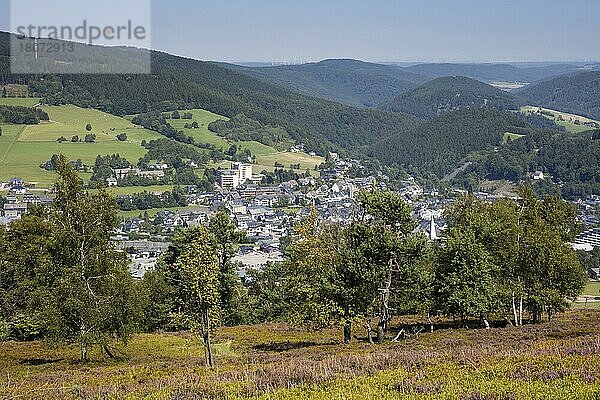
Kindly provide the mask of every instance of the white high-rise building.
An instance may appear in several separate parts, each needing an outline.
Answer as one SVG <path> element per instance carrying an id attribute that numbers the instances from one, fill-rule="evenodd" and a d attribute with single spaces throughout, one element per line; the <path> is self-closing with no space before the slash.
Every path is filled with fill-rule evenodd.
<path id="1" fill-rule="evenodd" d="M 219 185 L 224 189 L 236 189 L 240 184 L 240 178 L 239 171 L 235 170 L 220 170 L 216 172 Z"/>
<path id="2" fill-rule="evenodd" d="M 232 165 L 231 169 L 238 172 L 239 178 L 239 184 L 243 184 L 252 179 L 253 173 L 253 168 L 252 164 L 240 163 L 232 163 Z"/>

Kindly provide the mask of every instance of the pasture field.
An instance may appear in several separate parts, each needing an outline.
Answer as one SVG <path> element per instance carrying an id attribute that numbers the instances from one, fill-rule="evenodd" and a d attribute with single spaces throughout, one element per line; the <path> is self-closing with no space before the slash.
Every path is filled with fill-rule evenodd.
<path id="1" fill-rule="evenodd" d="M 553 117 L 543 114 L 543 116 L 554 121 L 559 125 L 564 127 L 568 132 L 577 133 L 595 129 L 591 127 L 582 125 L 583 123 L 592 122 L 600 123 L 600 122 L 593 120 L 583 116 L 559 111 L 540 107 L 530 106 L 521 107 L 521 113 L 534 113 L 541 109 L 542 111 L 553 115 Z M 580 121 L 581 124 L 575 124 L 575 121 Z"/>
<path id="2" fill-rule="evenodd" d="M 213 133 L 208 130 L 208 125 L 213 122 L 219 120 L 228 120 L 228 118 L 202 109 L 190 109 L 180 111 L 181 114 L 186 113 L 190 113 L 194 116 L 192 120 L 186 119 L 169 119 L 168 121 L 175 129 L 184 131 L 185 135 L 193 137 L 198 143 L 206 143 L 214 145 L 218 148 L 226 150 L 229 148 L 230 144 L 224 139 Z M 199 125 L 199 129 L 188 129 L 184 128 L 185 124 L 190 124 L 196 121 Z"/>
<path id="3" fill-rule="evenodd" d="M 14 98 L 0 98 L 0 105 L 19 106 L 28 107 L 32 107 L 40 102 L 40 98 L 30 98 L 20 97 L 16 97 Z"/>
<path id="4" fill-rule="evenodd" d="M 525 136 L 525 135 L 508 132 L 505 132 L 503 136 L 503 141 L 502 139 L 503 144 L 506 144 L 514 140 L 519 139 Z"/>
<path id="5" fill-rule="evenodd" d="M 71 160 L 81 159 L 85 163 L 92 166 L 97 156 L 117 153 L 134 163 L 147 152 L 141 145 L 141 141 L 161 138 L 160 134 L 135 126 L 125 119 L 92 109 L 85 109 L 70 105 L 65 106 L 42 106 L 41 108 L 49 114 L 51 121 L 29 126 L 3 125 L 4 134 L 0 138 L 0 180 L 5 180 L 17 176 L 31 182 L 37 183 L 39 187 L 49 187 L 55 179 L 54 173 L 43 170 L 39 166 L 50 159 L 53 154 L 63 154 Z M 71 143 L 71 137 L 77 135 L 82 141 L 87 132 L 85 128 L 88 123 L 92 125 L 92 133 L 96 134 L 96 143 Z M 127 142 L 117 141 L 116 136 L 123 132 L 127 134 Z M 68 142 L 59 143 L 55 140 L 64 135 Z"/>
<path id="6" fill-rule="evenodd" d="M 583 293 L 583 296 L 596 296 L 600 297 L 600 281 L 590 281 L 586 286 Z"/>
<path id="7" fill-rule="evenodd" d="M 146 149 L 141 146 L 141 142 L 163 138 L 160 134 L 132 124 L 130 120 L 92 109 L 86 109 L 70 105 L 63 106 L 41 106 L 49 115 L 51 121 L 29 126 L 2 125 L 3 134 L 0 138 L 0 180 L 6 180 L 16 176 L 37 184 L 41 188 L 48 188 L 54 182 L 55 173 L 42 170 L 39 166 L 49 160 L 53 154 L 63 154 L 71 160 L 81 159 L 85 164 L 92 166 L 98 155 L 119 154 L 133 163 L 146 154 Z M 292 164 L 301 164 L 300 172 L 304 172 L 307 168 L 313 171 L 315 166 L 323 162 L 323 158 L 309 156 L 303 153 L 279 152 L 273 148 L 257 142 L 235 142 L 240 148 L 249 149 L 256 158 L 255 173 L 265 170 L 273 172 L 276 161 L 282 163 L 287 169 Z M 193 120 L 168 120 L 175 128 L 181 129 L 201 143 L 210 143 L 226 150 L 232 144 L 207 129 L 208 124 L 218 119 L 227 118 L 199 109 L 179 111 L 193 113 Z M 71 137 L 77 135 L 82 141 L 87 133 L 86 124 L 92 124 L 92 131 L 96 136 L 96 143 L 71 142 Z M 40 100 L 29 98 L 16 99 L 0 99 L 0 104 L 9 103 L 32 106 Z M 183 125 L 194 121 L 199 123 L 200 129 L 184 129 Z M 123 188 L 124 193 L 134 193 L 145 189 L 141 188 Z M 127 134 L 127 140 L 123 142 L 117 140 L 116 136 L 121 133 Z M 66 142 L 58 143 L 57 139 L 62 136 L 66 138 Z M 89 179 L 90 175 L 81 174 L 84 178 Z M 226 167 L 229 163 L 218 163 Z"/>
<path id="8" fill-rule="evenodd" d="M 219 119 L 226 120 L 229 118 L 200 109 L 192 109 L 188 110 L 179 110 L 180 114 L 188 112 L 193 114 L 193 119 L 189 120 L 182 119 L 178 120 L 171 119 L 167 121 L 175 128 L 184 131 L 186 135 L 194 137 L 198 143 L 209 143 L 226 150 L 233 144 L 235 144 L 243 149 L 248 149 L 256 158 L 256 163 L 254 167 L 254 172 L 258 173 L 263 170 L 274 171 L 274 166 L 277 161 L 284 164 L 287 170 L 293 164 L 300 164 L 301 168 L 296 172 L 304 172 L 307 168 L 314 171 L 314 167 L 324 162 L 324 158 L 320 157 L 311 157 L 305 153 L 280 152 L 271 147 L 255 141 L 247 141 L 229 142 L 223 138 L 208 130 L 208 124 Z M 184 129 L 185 123 L 190 124 L 195 121 L 199 123 L 200 129 Z M 229 162 L 221 162 L 210 167 L 217 167 L 229 168 Z"/>
<path id="9" fill-rule="evenodd" d="M 398 343 L 387 342 L 381 345 L 369 345 L 362 340 L 347 344 L 341 343 L 340 330 L 304 331 L 291 328 L 283 324 L 269 324 L 218 329 L 214 339 L 216 368 L 205 368 L 200 339 L 186 332 L 136 335 L 126 347 L 119 346 L 116 359 L 106 360 L 98 353 L 92 353 L 93 361 L 83 365 L 77 362 L 78 347 L 48 349 L 40 342 L 0 344 L 0 398 L 38 399 L 93 398 L 129 399 L 307 399 L 321 400 L 330 399 L 544 399 L 597 399 L 600 395 L 600 312 L 587 310 L 557 315 L 553 322 L 516 328 L 468 329 L 440 329 L 432 333 L 423 333 Z M 408 317 L 402 323 L 416 322 L 416 318 Z M 394 321 L 393 330 L 399 329 L 400 321 Z"/>

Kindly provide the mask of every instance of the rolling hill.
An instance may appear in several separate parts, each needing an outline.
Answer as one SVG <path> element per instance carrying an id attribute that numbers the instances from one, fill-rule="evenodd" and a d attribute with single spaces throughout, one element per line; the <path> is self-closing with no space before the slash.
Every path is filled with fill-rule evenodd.
<path id="1" fill-rule="evenodd" d="M 581 115 L 593 119 L 600 120 L 600 71 L 590 71 L 580 73 L 561 76 L 550 79 L 528 87 L 517 93 L 530 104 L 557 110 Z"/>
<path id="2" fill-rule="evenodd" d="M 382 110 L 407 113 L 420 118 L 429 119 L 450 111 L 466 108 L 484 108 L 500 110 L 518 109 L 518 101 L 511 94 L 502 91 L 482 82 L 461 76 L 437 78 L 401 95 L 380 107 Z"/>
<path id="3" fill-rule="evenodd" d="M 85 108 L 94 108 L 116 115 L 125 115 L 143 112 L 149 109 L 163 111 L 177 109 L 189 109 L 200 108 L 228 117 L 243 113 L 263 123 L 285 128 L 296 141 L 304 143 L 308 149 L 315 150 L 323 154 L 330 148 L 353 150 L 399 132 L 407 131 L 420 122 L 413 117 L 376 110 L 360 109 L 303 95 L 291 90 L 272 85 L 217 64 L 179 57 L 159 52 L 152 52 L 152 74 L 144 75 L 61 75 L 49 76 L 42 82 L 35 76 L 13 76 L 9 74 L 7 61 L 9 34 L 0 34 L 0 66 L 0 82 L 9 83 L 13 80 L 25 81 L 42 93 L 43 101 L 53 105 L 72 104 Z M 119 60 L 132 51 L 131 59 L 135 59 L 135 50 L 103 48 L 101 60 L 89 58 L 88 63 L 100 62 L 114 56 Z M 90 49 L 85 47 L 83 54 Z"/>
<path id="4" fill-rule="evenodd" d="M 332 59 L 319 62 L 300 65 L 265 67 L 249 67 L 229 66 L 230 68 L 243 73 L 286 88 L 293 89 L 305 94 L 354 106 L 371 107 L 378 105 L 428 80 L 428 78 L 408 71 L 401 67 L 371 63 L 348 59 Z"/>
<path id="5" fill-rule="evenodd" d="M 412 66 L 406 68 L 407 70 L 417 74 L 433 77 L 458 76 L 458 75 L 468 77 L 486 82 L 518 82 L 531 83 L 555 76 L 573 72 L 579 70 L 579 66 L 568 64 L 532 65 L 533 66 L 523 65 L 517 66 L 509 64 L 498 64 L 454 63 L 433 64 L 420 64 Z"/>
<path id="6" fill-rule="evenodd" d="M 505 133 L 510 132 L 519 134 L 528 132 L 531 128 L 516 114 L 487 109 L 464 109 L 450 112 L 433 119 L 422 125 L 415 128 L 407 134 L 400 134 L 384 139 L 369 148 L 369 154 L 386 164 L 400 166 L 417 175 L 441 178 L 457 167 L 468 154 L 474 151 L 491 150 L 501 145 Z"/>

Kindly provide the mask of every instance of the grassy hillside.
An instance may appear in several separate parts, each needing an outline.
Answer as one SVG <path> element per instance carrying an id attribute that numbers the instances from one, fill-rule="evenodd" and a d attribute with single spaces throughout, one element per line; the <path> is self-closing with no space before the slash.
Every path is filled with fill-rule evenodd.
<path id="1" fill-rule="evenodd" d="M 230 65 L 230 68 L 277 85 L 302 92 L 309 95 L 354 106 L 371 107 L 378 105 L 428 80 L 428 78 L 408 71 L 401 67 L 362 62 L 357 60 L 325 60 L 320 62 L 300 65 L 249 68 Z"/>
<path id="2" fill-rule="evenodd" d="M 523 106 L 520 111 L 527 115 L 540 115 L 554 122 L 558 125 L 564 127 L 569 132 L 578 133 L 587 131 L 593 129 L 583 124 L 588 123 L 595 123 L 600 124 L 600 122 L 583 116 L 559 111 L 541 107 Z"/>
<path id="3" fill-rule="evenodd" d="M 134 163 L 147 152 L 141 145 L 142 140 L 148 141 L 164 137 L 159 134 L 132 124 L 129 120 L 93 109 L 88 109 L 70 105 L 62 106 L 44 106 L 40 107 L 50 116 L 50 122 L 43 122 L 38 125 L 1 125 L 4 133 L 0 137 L 0 181 L 5 181 L 16 176 L 35 183 L 41 188 L 48 188 L 55 180 L 55 173 L 43 170 L 39 166 L 50 159 L 53 154 L 63 154 L 72 160 L 80 159 L 85 163 L 92 166 L 97 156 L 117 153 Z M 225 117 L 200 109 L 180 111 L 193 113 L 193 120 L 168 120 L 174 127 L 195 138 L 198 143 L 210 143 L 227 150 L 232 144 L 249 149 L 257 158 L 256 173 L 265 170 L 272 171 L 276 162 L 283 163 L 288 169 L 291 164 L 301 164 L 300 173 L 308 169 L 312 170 L 324 161 L 322 157 L 311 157 L 303 153 L 281 152 L 257 142 L 239 142 L 231 143 L 209 131 L 207 127 L 209 123 Z M 85 128 L 88 123 L 92 125 L 92 133 L 96 135 L 96 143 L 71 142 L 72 136 L 76 135 L 83 140 L 87 132 Z M 0 104 L 26 102 L 30 99 L 0 99 Z M 200 129 L 185 129 L 184 125 L 193 121 L 198 122 Z M 128 139 L 124 142 L 118 141 L 116 135 L 126 133 Z M 146 188 L 126 188 L 125 193 L 135 193 Z M 68 141 L 58 144 L 57 139 L 63 135 Z M 92 174 L 81 174 L 86 180 Z"/>
<path id="4" fill-rule="evenodd" d="M 429 119 L 447 112 L 465 108 L 484 108 L 500 110 L 518 109 L 516 99 L 510 94 L 495 88 L 487 84 L 469 78 L 457 76 L 459 77 L 442 77 L 426 83 L 399 96 L 379 108 L 390 111 L 407 113 L 422 118 Z"/>
<path id="5" fill-rule="evenodd" d="M 53 154 L 63 154 L 72 160 L 79 159 L 92 166 L 97 156 L 117 153 L 134 163 L 147 152 L 141 145 L 141 141 L 161 138 L 159 134 L 135 126 L 125 119 L 91 109 L 84 109 L 70 105 L 65 106 L 45 106 L 41 107 L 50 117 L 50 121 L 34 125 L 3 125 L 3 134 L 0 138 L 0 180 L 6 180 L 15 176 L 22 177 L 28 181 L 38 183 L 38 187 L 49 187 L 55 179 L 55 174 L 44 170 L 38 166 L 50 159 Z M 92 131 L 96 136 L 97 143 L 71 142 L 71 137 L 77 135 L 82 141 L 87 132 L 85 128 L 88 123 L 92 125 Z M 119 142 L 115 136 L 124 131 L 128 137 L 127 142 Z M 63 135 L 68 142 L 58 143 L 57 139 Z M 0 99 L 0 104 L 10 101 L 14 101 L 18 99 Z"/>
<path id="6" fill-rule="evenodd" d="M 356 108 L 303 95 L 237 72 L 218 64 L 183 58 L 157 52 L 152 52 L 152 75 L 76 75 L 48 76 L 43 82 L 34 76 L 10 76 L 8 62 L 9 34 L 0 33 L 0 77 L 6 81 L 27 81 L 44 94 L 44 101 L 53 105 L 72 104 L 87 108 L 94 108 L 116 115 L 134 114 L 146 111 L 150 108 L 162 111 L 177 109 L 201 108 L 229 118 L 242 113 L 255 119 L 262 123 L 285 128 L 296 141 L 306 144 L 309 149 L 319 151 L 323 154 L 331 147 L 343 148 L 352 150 L 399 132 L 412 128 L 419 121 L 409 116 Z M 112 60 L 115 64 L 132 62 L 140 55 L 133 49 L 118 49 L 106 47 L 97 50 L 102 54 L 102 60 Z M 92 50 L 76 43 L 76 54 L 87 54 Z M 85 61 L 89 64 L 102 61 L 96 57 Z M 64 65 L 66 60 L 56 59 L 56 65 Z M 57 57 L 69 57 L 69 54 L 58 54 Z"/>
<path id="7" fill-rule="evenodd" d="M 580 73 L 556 77 L 525 88 L 517 93 L 532 105 L 545 107 L 547 108 L 580 115 L 590 118 L 600 120 L 600 71 L 589 71 Z"/>
<path id="8" fill-rule="evenodd" d="M 105 360 L 95 353 L 93 362 L 84 366 L 77 363 L 78 351 L 75 347 L 49 350 L 40 343 L 0 343 L 0 397 L 30 399 L 98 398 L 131 399 L 147 398 L 156 399 L 190 398 L 237 399 L 484 399 L 592 399 L 600 396 L 600 335 L 597 328 L 600 323 L 600 311 L 572 311 L 557 317 L 551 324 L 486 330 L 447 329 L 415 336 L 403 342 L 372 346 L 362 343 L 342 344 L 337 331 L 305 332 L 290 329 L 283 325 L 261 325 L 220 329 L 216 337 L 216 369 L 205 369 L 200 341 L 186 333 L 143 335 L 136 336 L 126 348 L 119 348 L 119 359 Z"/>

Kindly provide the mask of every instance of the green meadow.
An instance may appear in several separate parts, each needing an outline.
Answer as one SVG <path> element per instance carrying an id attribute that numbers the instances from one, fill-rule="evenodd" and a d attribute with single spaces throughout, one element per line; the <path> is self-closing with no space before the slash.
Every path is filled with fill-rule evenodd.
<path id="1" fill-rule="evenodd" d="M 180 114 L 188 112 L 193 114 L 193 120 L 187 120 L 184 119 L 176 120 L 171 119 L 167 121 L 175 128 L 184 131 L 186 135 L 194 137 L 198 143 L 206 143 L 213 144 L 219 148 L 226 149 L 234 144 L 244 149 L 248 149 L 256 158 L 256 164 L 253 171 L 257 173 L 264 170 L 273 171 L 276 161 L 282 164 L 288 169 L 293 164 L 300 164 L 301 168 L 297 172 L 304 172 L 307 168 L 313 170 L 315 166 L 324 162 L 324 158 L 320 157 L 311 157 L 305 153 L 280 152 L 271 147 L 255 141 L 240 141 L 231 143 L 223 138 L 208 130 L 208 125 L 218 119 L 227 120 L 229 118 L 200 109 L 191 109 L 189 110 L 179 110 Z M 185 124 L 190 124 L 195 121 L 200 125 L 200 129 L 184 129 Z M 222 162 L 210 166 L 215 167 L 222 167 L 227 168 L 230 163 L 226 162 Z"/>
<path id="2" fill-rule="evenodd" d="M 147 152 L 141 145 L 142 140 L 152 140 L 162 137 L 158 134 L 136 126 L 126 119 L 92 109 L 85 109 L 70 105 L 64 106 L 44 106 L 40 107 L 50 116 L 50 121 L 28 126 L 2 125 L 4 133 L 0 139 L 0 180 L 6 180 L 16 175 L 36 184 L 40 187 L 49 187 L 54 180 L 54 173 L 43 170 L 39 166 L 50 159 L 53 154 L 63 154 L 71 160 L 81 159 L 85 164 L 92 165 L 98 155 L 113 154 L 117 153 L 134 163 Z M 71 142 L 71 137 L 77 135 L 82 141 L 87 133 L 86 124 L 92 124 L 92 133 L 96 135 L 96 143 Z M 127 140 L 123 142 L 117 140 L 116 135 L 126 132 Z M 60 143 L 56 140 L 63 135 L 68 142 Z M 0 99 L 25 101 L 32 99 Z"/>
<path id="3" fill-rule="evenodd" d="M 217 120 L 228 120 L 228 118 L 202 109 L 191 109 L 180 111 L 180 113 L 190 113 L 194 116 L 192 120 L 186 119 L 171 119 L 167 121 L 178 130 L 182 130 L 186 135 L 194 138 L 199 143 L 206 143 L 214 145 L 218 148 L 227 149 L 231 144 L 224 139 L 213 133 L 208 130 L 208 125 Z M 187 129 L 183 127 L 187 124 L 190 124 L 196 121 L 199 125 L 199 129 Z"/>
<path id="4" fill-rule="evenodd" d="M 583 123 L 584 122 L 599 122 L 582 116 L 550 109 L 545 108 L 541 108 L 542 111 L 551 115 L 542 114 L 542 116 L 552 120 L 557 124 L 564 127 L 568 132 L 577 133 L 588 131 L 594 128 L 575 123 L 576 119 Z M 520 108 L 522 113 L 536 113 L 541 107 L 525 106 Z"/>
<path id="5" fill-rule="evenodd" d="M 29 107 L 33 107 L 33 106 L 38 104 L 40 100 L 40 98 L 22 98 L 18 97 L 20 98 L 0 98 L 0 105 L 18 106 Z"/>
<path id="6" fill-rule="evenodd" d="M 43 170 L 39 166 L 50 159 L 53 154 L 63 154 L 71 160 L 81 159 L 85 163 L 91 166 L 98 155 L 119 154 L 134 163 L 147 152 L 141 145 L 142 141 L 147 141 L 163 138 L 160 134 L 132 124 L 129 117 L 123 118 L 93 109 L 86 109 L 70 105 L 64 106 L 41 106 L 40 108 L 49 114 L 50 121 L 28 126 L 10 125 L 1 125 L 4 133 L 0 138 L 0 180 L 6 180 L 16 176 L 37 184 L 41 188 L 49 188 L 55 179 L 54 173 Z M 242 148 L 250 150 L 256 157 L 255 173 L 265 170 L 273 172 L 276 161 L 288 168 L 293 164 L 300 164 L 299 172 L 303 172 L 307 169 L 313 170 L 315 166 L 323 162 L 322 157 L 311 157 L 303 153 L 280 152 L 269 146 L 253 141 L 234 143 Z M 195 138 L 198 143 L 209 143 L 221 148 L 226 149 L 233 144 L 208 130 L 208 124 L 218 119 L 228 118 L 200 109 L 179 111 L 193 113 L 193 120 L 168 120 L 174 127 Z M 32 106 L 38 103 L 40 99 L 28 98 L 0 98 L 0 104 Z M 93 127 L 91 133 L 96 135 L 96 143 L 82 142 L 88 132 L 86 128 L 87 123 Z M 146 189 L 145 188 L 119 188 L 118 194 L 136 193 Z M 184 125 L 195 121 L 200 125 L 199 129 L 185 129 Z M 121 133 L 127 134 L 127 140 L 122 142 L 115 137 Z M 78 136 L 81 142 L 71 142 L 72 136 Z M 62 143 L 56 142 L 61 136 L 68 140 Z M 82 174 L 84 179 L 89 179 L 90 174 Z M 220 163 L 217 165 L 227 167 L 228 163 Z"/>
<path id="7" fill-rule="evenodd" d="M 524 137 L 525 135 L 508 132 L 505 132 L 503 136 L 503 144 L 506 144 L 510 142 L 511 141 Z"/>

